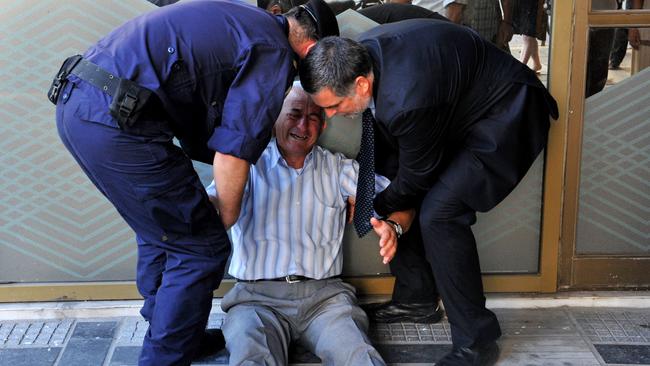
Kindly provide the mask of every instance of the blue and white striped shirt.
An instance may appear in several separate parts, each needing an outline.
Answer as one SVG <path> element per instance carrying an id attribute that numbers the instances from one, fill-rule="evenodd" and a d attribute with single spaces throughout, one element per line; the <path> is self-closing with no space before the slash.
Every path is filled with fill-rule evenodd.
<path id="1" fill-rule="evenodd" d="M 346 199 L 355 195 L 359 163 L 340 154 L 335 154 L 316 145 L 306 158 L 303 168 L 297 169 L 289 167 L 279 152 L 274 138 L 263 153 L 256 165 L 251 166 L 247 185 L 245 189 L 240 216 L 229 232 L 233 247 L 229 274 L 235 278 L 247 280 L 276 278 L 288 275 L 300 275 L 317 279 L 332 277 L 340 274 L 342 269 L 342 240 L 345 223 Z M 383 177 L 376 177 L 376 190 L 382 190 L 391 182 Z M 216 195 L 214 183 L 208 187 L 208 194 Z"/>

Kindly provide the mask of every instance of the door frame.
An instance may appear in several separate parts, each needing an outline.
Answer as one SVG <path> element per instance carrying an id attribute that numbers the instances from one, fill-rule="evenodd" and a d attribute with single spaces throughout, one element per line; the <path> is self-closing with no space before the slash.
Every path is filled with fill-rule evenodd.
<path id="1" fill-rule="evenodd" d="M 576 249 L 582 145 L 584 118 L 586 67 L 588 48 L 588 32 L 591 27 L 621 27 L 650 26 L 650 10 L 591 10 L 591 0 L 576 0 L 573 15 L 576 30 L 572 34 L 573 52 L 569 61 L 570 69 L 569 87 L 571 92 L 569 97 L 566 162 L 566 174 L 564 186 L 563 216 L 559 257 L 558 290 L 582 290 L 634 288 L 646 288 L 650 286 L 650 256 L 637 256 L 578 254 Z"/>

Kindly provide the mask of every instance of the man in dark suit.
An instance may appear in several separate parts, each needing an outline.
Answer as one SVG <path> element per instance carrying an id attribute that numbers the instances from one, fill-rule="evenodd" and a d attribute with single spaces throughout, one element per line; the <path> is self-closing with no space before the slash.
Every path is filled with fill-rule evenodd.
<path id="1" fill-rule="evenodd" d="M 439 296 L 431 268 L 425 257 L 424 248 L 417 218 L 413 223 L 413 228 L 399 239 L 399 250 L 390 265 L 391 272 L 395 278 L 391 301 L 379 304 L 369 304 L 363 307 L 372 321 L 390 323 L 403 321 L 421 323 L 438 323 L 442 317 L 442 311 L 439 306 Z M 382 24 L 411 19 L 431 19 L 448 20 L 441 15 L 419 6 L 406 4 L 392 3 L 386 3 L 361 9 L 358 12 L 376 22 Z M 398 174 L 397 150 L 380 148 L 387 144 L 381 141 L 382 135 L 378 131 L 374 134 L 376 139 L 375 168 L 378 173 L 392 179 Z M 420 207 L 415 207 L 418 212 Z"/>
<path id="2" fill-rule="evenodd" d="M 324 108 L 327 115 L 364 113 L 364 122 L 373 123 L 379 135 L 376 140 L 385 143 L 374 151 L 392 150 L 398 153 L 398 173 L 389 186 L 373 202 L 375 211 L 383 216 L 399 210 L 420 206 L 420 222 L 426 257 L 432 268 L 451 326 L 453 350 L 436 365 L 490 365 L 498 358 L 497 340 L 501 333 L 497 317 L 486 308 L 476 244 L 470 226 L 476 221 L 476 211 L 488 211 L 504 199 L 517 185 L 546 144 L 550 115 L 557 119 L 557 105 L 530 69 L 480 37 L 472 30 L 443 21 L 415 19 L 379 26 L 361 35 L 360 43 L 337 37 L 324 38 L 310 51 L 300 68 L 301 83 L 316 103 Z M 357 207 L 363 204 L 357 195 Z"/>

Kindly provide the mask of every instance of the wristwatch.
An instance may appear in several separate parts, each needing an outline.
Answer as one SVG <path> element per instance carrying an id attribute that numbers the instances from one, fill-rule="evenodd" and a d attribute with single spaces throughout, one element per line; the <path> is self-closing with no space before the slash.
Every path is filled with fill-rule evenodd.
<path id="1" fill-rule="evenodd" d="M 402 226 L 398 223 L 392 220 L 388 219 L 384 219 L 382 220 L 392 225 L 395 230 L 398 240 L 403 234 L 403 230 Z"/>

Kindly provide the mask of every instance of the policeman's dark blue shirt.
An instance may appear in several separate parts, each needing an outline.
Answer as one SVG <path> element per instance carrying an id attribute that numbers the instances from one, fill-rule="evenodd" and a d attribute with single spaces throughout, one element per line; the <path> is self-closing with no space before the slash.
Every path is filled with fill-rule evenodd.
<path id="1" fill-rule="evenodd" d="M 157 95 L 173 127 L 174 132 L 186 151 L 206 150 L 201 156 L 210 156 L 210 150 L 239 157 L 254 163 L 264 150 L 269 141 L 273 124 L 279 114 L 285 94 L 295 75 L 295 56 L 287 40 L 288 26 L 285 18 L 273 16 L 260 9 L 235 1 L 197 0 L 160 8 L 129 21 L 113 31 L 89 49 L 83 56 L 116 76 L 130 79 L 151 90 Z M 111 97 L 71 74 L 70 78 L 91 100 L 76 112 L 81 118 L 117 127 L 117 122 L 107 113 Z"/>

